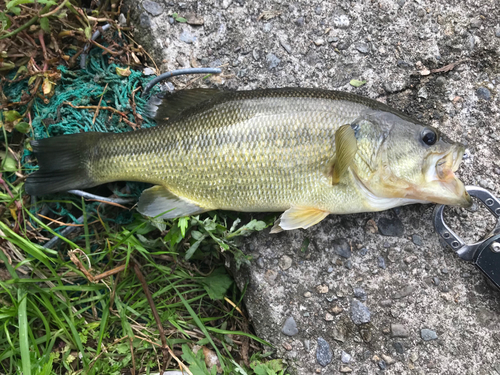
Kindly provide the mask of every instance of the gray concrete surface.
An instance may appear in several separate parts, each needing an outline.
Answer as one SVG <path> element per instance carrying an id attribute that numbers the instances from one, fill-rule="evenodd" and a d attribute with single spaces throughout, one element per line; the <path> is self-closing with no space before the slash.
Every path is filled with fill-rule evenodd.
<path id="1" fill-rule="evenodd" d="M 457 0 L 443 1 L 421 0 L 308 1 L 216 0 L 175 2 L 126 0 L 137 28 L 135 37 L 154 57 L 163 71 L 194 66 L 224 66 L 224 74 L 211 80 L 210 84 L 233 89 L 296 86 L 345 90 L 380 100 L 438 128 L 451 138 L 467 145 L 470 155 L 459 172 L 466 183 L 483 186 L 500 195 L 500 136 L 499 132 L 500 74 L 500 2 L 492 0 Z M 314 228 L 272 235 L 265 231 L 248 239 L 242 248 L 255 257 L 252 265 L 234 272 L 238 285 L 249 284 L 245 302 L 258 335 L 274 344 L 293 374 L 337 373 L 370 374 L 500 374 L 500 299 L 498 293 L 489 288 L 477 270 L 441 246 L 431 224 L 432 206 L 410 206 L 381 213 L 330 217 Z M 492 222 L 483 209 L 473 213 L 449 209 L 450 222 L 468 239 L 478 238 Z M 367 80 L 360 89 L 349 86 L 350 79 Z M 431 72 L 458 61 L 458 66 L 448 72 Z M 174 80 L 177 88 L 182 89 L 193 77 Z M 176 22 L 171 13 L 187 18 L 189 23 Z"/>

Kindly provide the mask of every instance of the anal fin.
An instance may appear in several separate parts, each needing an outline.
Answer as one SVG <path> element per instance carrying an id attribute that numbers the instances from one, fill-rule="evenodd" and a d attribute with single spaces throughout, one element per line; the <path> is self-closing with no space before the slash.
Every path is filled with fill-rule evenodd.
<path id="1" fill-rule="evenodd" d="M 160 215 L 161 218 L 168 219 L 186 216 L 193 215 L 205 212 L 207 210 L 183 199 L 170 192 L 167 188 L 158 185 L 151 188 L 144 190 L 139 200 L 137 209 L 142 214 L 146 216 L 153 217 Z"/>
<path id="2" fill-rule="evenodd" d="M 278 233 L 284 230 L 291 230 L 301 228 L 305 229 L 310 227 L 322 221 L 325 217 L 329 215 L 329 212 L 321 210 L 316 208 L 306 207 L 292 207 L 285 211 L 276 222 L 272 229 L 270 233 Z"/>

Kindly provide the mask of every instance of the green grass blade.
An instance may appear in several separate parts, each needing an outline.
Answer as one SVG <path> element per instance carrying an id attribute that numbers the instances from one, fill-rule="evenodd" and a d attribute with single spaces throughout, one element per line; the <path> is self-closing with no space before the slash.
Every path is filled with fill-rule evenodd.
<path id="1" fill-rule="evenodd" d="M 72 319 L 71 319 L 62 311 L 60 312 L 65 319 L 72 333 L 74 341 L 75 341 L 76 345 L 82 356 L 82 361 L 84 366 L 85 372 L 87 372 L 89 363 L 88 360 L 86 353 L 84 350 L 78 331 L 74 324 Z"/>
<path id="2" fill-rule="evenodd" d="M 31 362 L 29 345 L 28 336 L 28 330 L 27 307 L 27 293 L 24 289 L 20 288 L 18 290 L 18 311 L 19 333 L 19 343 L 22 363 L 23 375 L 31 375 Z"/>
<path id="3" fill-rule="evenodd" d="M 224 363 L 223 358 L 217 347 L 213 341 L 207 329 L 198 316 L 181 294 L 177 289 L 178 288 L 173 287 L 173 288 L 184 305 L 186 309 L 195 322 L 198 327 L 204 334 L 209 340 L 211 344 L 215 350 L 219 359 L 220 364 L 223 371 L 226 369 Z"/>

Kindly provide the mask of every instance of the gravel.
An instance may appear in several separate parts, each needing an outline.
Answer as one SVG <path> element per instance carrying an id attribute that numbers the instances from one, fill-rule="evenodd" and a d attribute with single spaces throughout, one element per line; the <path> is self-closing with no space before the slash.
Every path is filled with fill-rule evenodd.
<path id="1" fill-rule="evenodd" d="M 428 329 L 422 329 L 421 332 L 421 338 L 425 341 L 436 340 L 438 337 L 435 331 Z"/>
<path id="2" fill-rule="evenodd" d="M 297 326 L 297 325 L 293 317 L 292 318 L 291 316 L 287 318 L 283 326 L 282 331 L 285 335 L 290 336 L 294 336 L 299 332 Z"/>
<path id="3" fill-rule="evenodd" d="M 489 89 L 484 87 L 479 87 L 476 91 L 477 96 L 481 99 L 483 99 L 489 101 L 491 98 L 491 93 Z"/>
<path id="4" fill-rule="evenodd" d="M 409 336 L 409 332 L 407 327 L 402 324 L 394 323 L 395 324 L 391 324 L 390 329 L 392 337 L 407 337 Z"/>
<path id="5" fill-rule="evenodd" d="M 336 239 L 332 241 L 332 244 L 334 253 L 344 258 L 350 258 L 352 254 L 351 249 L 351 247 L 347 240 L 343 238 L 339 238 L 341 239 Z"/>
<path id="6" fill-rule="evenodd" d="M 341 362 L 347 364 L 351 361 L 352 357 L 352 356 L 344 351 L 341 351 Z"/>
<path id="7" fill-rule="evenodd" d="M 351 308 L 350 312 L 352 321 L 357 325 L 365 324 L 370 322 L 371 314 L 371 313 L 367 306 L 361 302 L 355 299 L 354 298 L 351 302 Z"/>
<path id="8" fill-rule="evenodd" d="M 327 341 L 322 338 L 323 337 L 319 337 L 317 340 L 316 361 L 322 366 L 325 367 L 332 362 L 333 354 Z"/>
<path id="9" fill-rule="evenodd" d="M 154 16 L 158 16 L 162 14 L 164 11 L 164 9 L 162 5 L 153 1 L 145 0 L 142 4 L 145 10 L 149 13 Z"/>
<path id="10" fill-rule="evenodd" d="M 379 219 L 377 224 L 380 234 L 387 236 L 401 237 L 404 233 L 404 227 L 400 219 L 396 217 L 391 219 L 383 217 Z"/>

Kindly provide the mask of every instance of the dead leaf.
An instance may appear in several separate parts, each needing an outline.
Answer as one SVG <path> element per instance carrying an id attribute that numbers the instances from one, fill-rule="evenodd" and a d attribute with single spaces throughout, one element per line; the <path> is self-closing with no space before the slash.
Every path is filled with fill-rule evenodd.
<path id="1" fill-rule="evenodd" d="M 130 67 L 124 68 L 122 68 L 116 67 L 116 71 L 117 75 L 121 76 L 122 77 L 126 77 L 130 76 L 131 72 L 129 68 Z"/>
<path id="2" fill-rule="evenodd" d="M 429 72 L 434 73 L 447 72 L 452 70 L 458 65 L 465 61 L 466 60 L 459 60 L 459 61 L 447 65 L 440 68 L 434 69 Z"/>
<path id="3" fill-rule="evenodd" d="M 47 96 L 48 95 L 51 93 L 53 85 L 51 81 L 47 78 L 45 78 L 42 85 L 43 94 Z"/>
<path id="4" fill-rule="evenodd" d="M 280 11 L 272 10 L 268 10 L 262 12 L 257 19 L 258 22 L 261 19 L 266 20 L 266 21 L 276 17 L 280 15 L 281 13 Z"/>

